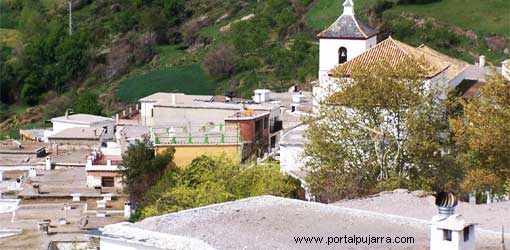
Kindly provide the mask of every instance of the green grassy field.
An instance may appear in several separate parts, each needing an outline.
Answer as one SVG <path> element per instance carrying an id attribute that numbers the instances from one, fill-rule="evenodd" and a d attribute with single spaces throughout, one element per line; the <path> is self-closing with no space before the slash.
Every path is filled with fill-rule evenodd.
<path id="1" fill-rule="evenodd" d="M 392 12 L 411 12 L 422 16 L 426 16 L 458 26 L 462 28 L 469 29 L 481 34 L 497 34 L 510 37 L 510 0 L 504 0 L 444 0 L 436 3 L 421 5 L 403 5 L 397 6 L 387 11 Z"/>
<path id="2" fill-rule="evenodd" d="M 216 87 L 216 82 L 207 76 L 199 64 L 194 64 L 190 65 L 168 69 L 164 69 L 152 72 L 139 76 L 134 77 L 121 81 L 119 88 L 116 94 L 119 100 L 123 102 L 134 102 L 143 97 L 158 92 L 179 92 L 189 94 L 213 94 Z"/>
<path id="3" fill-rule="evenodd" d="M 339 0 L 317 0 L 313 5 L 305 17 L 306 24 L 311 27 L 318 30 L 322 30 L 331 24 L 342 14 L 343 10 L 343 1 Z M 363 9 L 374 0 L 355 0 L 355 9 L 356 13 L 361 14 Z"/>
<path id="4" fill-rule="evenodd" d="M 436 19 L 462 28 L 469 29 L 481 34 L 497 34 L 506 36 L 510 36 L 510 0 L 443 0 L 439 2 L 428 4 L 398 5 L 387 11 L 395 13 L 408 12 L 414 13 L 420 16 L 432 17 Z M 305 18 L 306 22 L 309 26 L 318 30 L 324 29 L 336 19 L 343 12 L 342 1 L 336 0 L 317 0 L 307 14 Z M 364 8 L 375 0 L 356 0 L 355 5 L 357 14 L 361 15 Z"/>

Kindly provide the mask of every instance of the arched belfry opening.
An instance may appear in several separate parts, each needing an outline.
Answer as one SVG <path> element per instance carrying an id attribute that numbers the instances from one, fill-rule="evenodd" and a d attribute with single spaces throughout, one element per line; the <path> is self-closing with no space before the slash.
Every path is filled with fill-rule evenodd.
<path id="1" fill-rule="evenodd" d="M 338 51 L 339 63 L 340 64 L 345 63 L 347 60 L 347 49 L 344 47 L 340 47 Z"/>

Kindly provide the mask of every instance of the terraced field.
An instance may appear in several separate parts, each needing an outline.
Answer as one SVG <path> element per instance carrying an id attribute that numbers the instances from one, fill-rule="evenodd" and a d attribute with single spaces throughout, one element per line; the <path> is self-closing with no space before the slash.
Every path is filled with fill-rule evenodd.
<path id="1" fill-rule="evenodd" d="M 213 94 L 216 87 L 216 83 L 206 75 L 199 64 L 193 64 L 186 66 L 178 67 L 159 70 L 142 75 L 130 78 L 121 82 L 117 94 L 120 101 L 125 102 L 135 102 L 142 97 L 159 92 L 178 92 L 188 94 Z"/>

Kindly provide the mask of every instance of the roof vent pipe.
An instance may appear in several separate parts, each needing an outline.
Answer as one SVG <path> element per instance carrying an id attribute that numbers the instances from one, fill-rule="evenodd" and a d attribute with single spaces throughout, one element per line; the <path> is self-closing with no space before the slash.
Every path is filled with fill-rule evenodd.
<path id="1" fill-rule="evenodd" d="M 452 192 L 440 192 L 436 197 L 435 203 L 438 208 L 439 215 L 441 215 L 445 217 L 447 217 L 454 214 L 455 210 L 455 206 L 457 206 L 458 202 L 457 198 L 455 196 Z"/>

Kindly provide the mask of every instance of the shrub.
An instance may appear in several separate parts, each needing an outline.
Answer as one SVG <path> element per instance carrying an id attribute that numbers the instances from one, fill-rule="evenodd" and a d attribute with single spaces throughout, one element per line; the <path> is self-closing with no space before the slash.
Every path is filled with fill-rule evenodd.
<path id="1" fill-rule="evenodd" d="M 209 53 L 205 58 L 203 63 L 209 74 L 215 76 L 224 77 L 232 75 L 234 72 L 235 66 L 233 49 L 222 44 L 216 48 L 212 49 Z"/>

